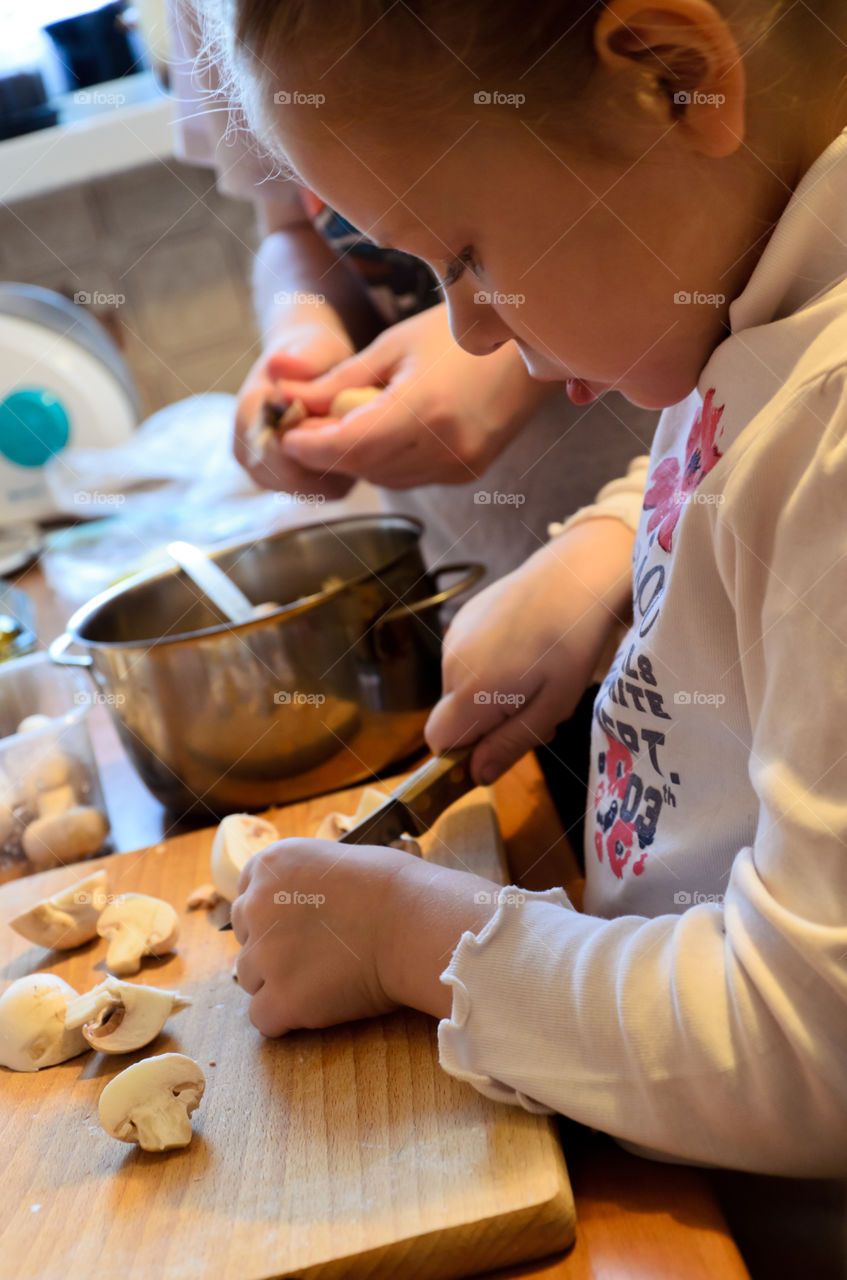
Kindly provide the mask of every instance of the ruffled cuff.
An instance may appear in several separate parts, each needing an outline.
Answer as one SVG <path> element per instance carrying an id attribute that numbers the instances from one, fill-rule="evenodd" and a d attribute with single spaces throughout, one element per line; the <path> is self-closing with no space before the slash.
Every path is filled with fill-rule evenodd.
<path id="1" fill-rule="evenodd" d="M 440 981 L 452 988 L 451 1018 L 441 1020 L 438 1027 L 439 1059 L 441 1067 L 451 1075 L 470 1084 L 483 1094 L 495 1100 L 519 1105 L 535 1114 L 554 1114 L 554 1109 L 482 1071 L 486 1057 L 485 1041 L 491 1038 L 490 1024 L 481 1030 L 477 1025 L 475 1000 L 484 1005 L 492 998 L 499 1000 L 497 973 L 511 967 L 509 957 L 516 950 L 521 951 L 526 928 L 524 918 L 526 905 L 533 902 L 551 903 L 576 913 L 565 891 L 558 888 L 535 893 L 510 884 L 499 891 L 496 912 L 477 935 L 468 930 L 463 934 Z M 502 1037 L 508 1033 L 499 1019 L 495 1035 Z"/>

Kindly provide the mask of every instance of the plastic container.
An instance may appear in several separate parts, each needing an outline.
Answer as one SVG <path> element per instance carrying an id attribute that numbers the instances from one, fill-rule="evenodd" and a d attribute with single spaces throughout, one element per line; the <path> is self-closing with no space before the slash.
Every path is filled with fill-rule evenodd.
<path id="1" fill-rule="evenodd" d="M 84 673 L 54 666 L 44 652 L 0 664 L 0 883 L 50 867 L 69 864 L 107 851 L 108 822 L 99 775 L 86 722 L 93 701 L 90 683 Z M 21 732 L 20 726 L 31 717 L 40 717 Z"/>
<path id="2" fill-rule="evenodd" d="M 21 591 L 0 581 L 0 664 L 19 658 L 34 651 L 37 643 L 34 627 L 33 613 L 27 596 Z"/>

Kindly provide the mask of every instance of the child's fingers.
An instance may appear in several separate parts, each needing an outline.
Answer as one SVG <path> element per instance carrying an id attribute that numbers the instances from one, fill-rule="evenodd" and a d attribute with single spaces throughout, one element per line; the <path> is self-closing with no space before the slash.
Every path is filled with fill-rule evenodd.
<path id="1" fill-rule="evenodd" d="M 310 380 L 316 372 L 313 361 L 306 357 L 280 349 L 271 353 L 267 360 L 264 372 L 269 381 L 276 382 L 283 379 L 296 380 Z"/>
<path id="2" fill-rule="evenodd" d="M 285 435 L 281 443 L 283 453 L 304 466 L 316 471 L 340 471 L 360 475 L 385 463 L 399 445 L 397 426 L 403 423 L 395 401 L 381 395 L 368 404 L 352 411 L 341 420 L 313 421 L 309 424 L 292 428 Z"/>
<path id="3" fill-rule="evenodd" d="M 498 723 L 502 716 L 502 712 L 490 704 L 475 705 L 470 699 L 466 691 L 452 691 L 445 693 L 430 713 L 424 728 L 426 743 L 434 754 L 443 754 L 449 750 L 477 742 Z"/>
<path id="4" fill-rule="evenodd" d="M 530 750 L 550 741 L 555 733 L 558 717 L 551 718 L 546 699 L 536 698 L 507 719 L 485 736 L 475 749 L 471 759 L 472 776 L 481 783 L 490 783 L 497 779 Z"/>
<path id="5" fill-rule="evenodd" d="M 340 391 L 352 388 L 375 386 L 386 380 L 388 372 L 381 363 L 365 351 L 340 363 L 327 373 L 320 377 L 304 381 L 283 375 L 279 380 L 279 391 L 288 400 L 301 399 L 311 414 L 322 416 L 328 414 L 331 402 Z"/>
<path id="6" fill-rule="evenodd" d="M 254 995 L 260 990 L 264 982 L 264 977 L 259 962 L 256 945 L 251 946 L 248 940 L 239 954 L 236 963 L 236 972 L 240 987 L 249 995 Z"/>
<path id="7" fill-rule="evenodd" d="M 286 1034 L 295 1027 L 288 1018 L 285 1004 L 278 987 L 263 984 L 251 1001 L 249 1013 L 251 1022 L 264 1037 L 273 1038 Z"/>

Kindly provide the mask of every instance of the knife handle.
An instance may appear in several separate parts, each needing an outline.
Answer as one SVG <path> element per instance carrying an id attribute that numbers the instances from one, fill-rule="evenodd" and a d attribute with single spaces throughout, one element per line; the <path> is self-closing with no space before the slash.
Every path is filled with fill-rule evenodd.
<path id="1" fill-rule="evenodd" d="M 470 774 L 469 761 L 473 750 L 472 746 L 460 748 L 427 761 L 393 792 L 393 798 L 402 803 L 427 827 L 431 826 L 440 813 L 475 786 Z"/>

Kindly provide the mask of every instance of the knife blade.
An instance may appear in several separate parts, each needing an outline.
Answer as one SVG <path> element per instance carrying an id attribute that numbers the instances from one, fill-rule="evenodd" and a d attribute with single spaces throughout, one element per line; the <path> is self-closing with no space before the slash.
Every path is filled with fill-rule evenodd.
<path id="1" fill-rule="evenodd" d="M 431 827 L 438 816 L 454 802 L 476 785 L 471 778 L 469 763 L 473 747 L 464 747 L 444 755 L 430 758 L 391 793 L 383 804 L 341 837 L 339 843 L 389 845 L 404 834 L 421 835 Z M 219 931 L 231 930 L 232 926 L 229 921 Z"/>

